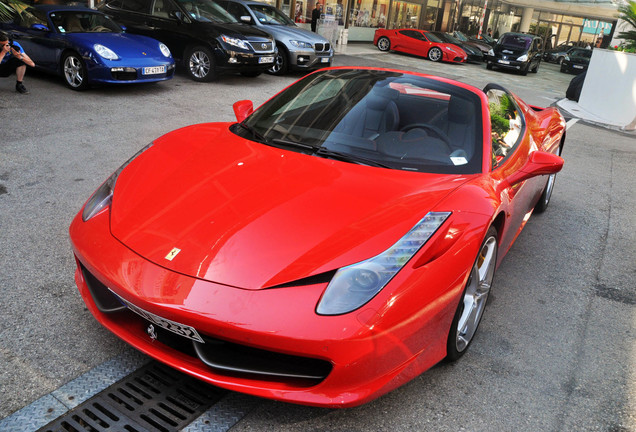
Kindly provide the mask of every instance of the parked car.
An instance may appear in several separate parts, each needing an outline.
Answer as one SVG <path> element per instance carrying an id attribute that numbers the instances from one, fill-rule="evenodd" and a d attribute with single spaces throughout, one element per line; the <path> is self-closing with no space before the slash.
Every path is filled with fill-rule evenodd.
<path id="1" fill-rule="evenodd" d="M 483 41 L 477 40 L 473 40 L 471 39 L 463 33 L 459 31 L 455 31 L 451 34 L 461 42 L 468 44 L 475 47 L 479 49 L 485 57 L 489 51 L 493 47 L 487 43 Z"/>
<path id="2" fill-rule="evenodd" d="M 466 53 L 460 48 L 451 44 L 445 43 L 430 32 L 413 29 L 376 29 L 374 36 L 374 43 L 380 51 L 387 51 L 392 50 L 425 57 L 434 62 L 445 61 L 458 63 L 462 63 L 466 61 L 467 57 Z"/>
<path id="3" fill-rule="evenodd" d="M 561 64 L 561 63 L 567 54 L 570 50 L 577 47 L 571 42 L 567 43 L 563 43 L 554 48 L 545 51 L 543 55 L 543 60 L 552 63 L 556 63 Z"/>
<path id="4" fill-rule="evenodd" d="M 268 72 L 277 75 L 283 75 L 289 70 L 303 70 L 307 71 L 318 68 L 330 66 L 334 52 L 330 42 L 326 38 L 314 32 L 300 28 L 286 15 L 278 9 L 261 1 L 241 0 L 215 0 L 239 21 L 252 25 L 272 35 L 275 39 L 278 51 L 273 65 Z"/>
<path id="5" fill-rule="evenodd" d="M 446 43 L 451 44 L 460 48 L 466 53 L 467 57 L 467 61 L 476 62 L 481 63 L 485 57 L 480 49 L 470 44 L 462 42 L 449 33 L 433 31 L 429 33 L 433 35 L 439 39 Z"/>
<path id="6" fill-rule="evenodd" d="M 98 7 L 106 13 L 113 16 L 116 21 L 126 26 L 128 32 L 155 37 L 167 45 L 176 59 L 182 63 L 190 77 L 196 81 L 210 81 L 223 72 L 238 72 L 246 76 L 257 76 L 273 66 L 276 53 L 276 48 L 273 38 L 267 33 L 254 27 L 239 23 L 235 18 L 212 0 L 107 0 Z"/>
<path id="7" fill-rule="evenodd" d="M 560 69 L 561 72 L 579 74 L 586 71 L 588 68 L 592 54 L 592 50 L 584 48 L 574 48 L 569 50 L 561 64 Z"/>
<path id="8" fill-rule="evenodd" d="M 484 312 L 497 269 L 532 213 L 546 210 L 563 160 L 565 121 L 556 107 L 534 108 L 496 84 L 480 89 L 461 82 L 412 72 L 374 68 L 344 67 L 317 70 L 287 87 L 254 111 L 251 100 L 234 103 L 235 122 L 200 124 L 175 130 L 155 140 L 113 173 L 81 208 L 69 228 L 76 265 L 75 280 L 88 310 L 110 331 L 149 356 L 216 386 L 253 395 L 302 404 L 338 408 L 363 404 L 401 385 L 443 360 L 456 361 L 470 348 Z M 550 222 L 545 218 L 534 223 L 535 232 Z"/>
<path id="9" fill-rule="evenodd" d="M 175 63 L 167 46 L 156 40 L 148 37 L 123 33 L 122 28 L 102 13 L 82 6 L 42 6 L 26 7 L 20 14 L 16 14 L 12 21 L 0 23 L 0 28 L 21 45 L 35 63 L 37 69 L 62 76 L 69 88 L 76 90 L 85 90 L 92 84 L 120 84 L 163 81 L 172 78 L 175 70 Z"/>
<path id="10" fill-rule="evenodd" d="M 491 37 L 486 34 L 482 34 L 481 37 L 476 36 L 472 36 L 469 38 L 471 41 L 482 42 L 487 44 L 491 46 L 492 48 L 496 44 L 497 40 Z"/>
<path id="11" fill-rule="evenodd" d="M 487 69 L 493 69 L 493 67 L 519 71 L 522 75 L 526 75 L 528 71 L 535 73 L 538 71 L 542 56 L 541 50 L 542 46 L 542 39 L 537 36 L 521 33 L 508 32 L 504 34 L 500 37 L 495 45 L 489 52 L 487 58 Z"/>

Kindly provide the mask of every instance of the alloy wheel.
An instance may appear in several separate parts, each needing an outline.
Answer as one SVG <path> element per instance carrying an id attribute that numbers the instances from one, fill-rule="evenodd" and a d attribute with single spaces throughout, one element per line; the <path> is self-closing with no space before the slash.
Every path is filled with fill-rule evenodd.
<path id="1" fill-rule="evenodd" d="M 197 78 L 202 79 L 206 77 L 209 73 L 211 68 L 211 63 L 210 59 L 206 53 L 202 51 L 193 51 L 190 57 L 189 64 L 189 68 L 192 75 Z"/>

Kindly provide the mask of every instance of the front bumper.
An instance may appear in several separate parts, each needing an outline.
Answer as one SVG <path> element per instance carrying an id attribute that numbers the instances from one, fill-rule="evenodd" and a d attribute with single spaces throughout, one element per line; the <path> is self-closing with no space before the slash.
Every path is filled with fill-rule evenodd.
<path id="1" fill-rule="evenodd" d="M 499 68 L 508 69 L 512 70 L 523 71 L 528 69 L 530 65 L 528 61 L 521 61 L 506 59 L 502 59 L 497 57 L 487 56 L 487 62 L 488 64 Z"/>
<path id="2" fill-rule="evenodd" d="M 334 55 L 333 49 L 329 49 L 325 51 L 316 51 L 312 49 L 301 49 L 290 47 L 286 47 L 289 49 L 290 57 L 290 69 L 303 70 L 312 69 L 330 66 Z"/>
<path id="3" fill-rule="evenodd" d="M 274 63 L 277 50 L 269 52 L 248 53 L 244 52 L 228 50 L 216 49 L 215 51 L 217 62 L 217 69 L 223 71 L 245 72 L 250 71 L 257 71 L 264 72 L 270 68 L 271 68 Z"/>
<path id="4" fill-rule="evenodd" d="M 474 260 L 481 238 L 473 233 L 418 271 L 402 271 L 371 301 L 356 311 L 341 316 L 320 316 L 314 312 L 327 283 L 262 290 L 239 289 L 178 274 L 145 260 L 111 236 L 109 225 L 110 210 L 106 209 L 85 223 L 79 213 L 70 226 L 71 241 L 77 263 L 75 280 L 85 304 L 99 322 L 126 342 L 150 356 L 177 369 L 217 386 L 262 397 L 303 404 L 330 407 L 346 407 L 362 404 L 403 384 L 443 359 L 446 354 L 446 341 L 452 318 L 468 274 L 467 270 Z M 285 370 L 285 359 L 298 359 L 309 371 L 307 377 L 299 376 L 296 369 L 287 378 L 279 373 L 268 374 L 250 365 L 227 358 L 209 360 L 206 354 L 197 353 L 191 340 L 167 333 L 154 339 L 148 333 L 149 324 L 155 323 L 125 309 L 111 311 L 98 305 L 100 295 L 88 287 L 101 285 L 112 306 L 113 293 L 144 311 L 170 321 L 193 328 L 207 341 L 254 354 L 249 356 L 265 357 L 275 362 L 274 370 Z"/>
<path id="5" fill-rule="evenodd" d="M 138 83 L 163 81 L 173 78 L 175 71 L 175 66 L 174 62 L 146 62 L 142 65 L 136 64 L 131 65 L 113 61 L 108 61 L 97 63 L 93 62 L 91 58 L 86 61 L 89 80 L 91 83 L 112 84 Z M 163 67 L 165 72 L 147 74 L 148 68 L 155 68 L 157 67 Z"/>

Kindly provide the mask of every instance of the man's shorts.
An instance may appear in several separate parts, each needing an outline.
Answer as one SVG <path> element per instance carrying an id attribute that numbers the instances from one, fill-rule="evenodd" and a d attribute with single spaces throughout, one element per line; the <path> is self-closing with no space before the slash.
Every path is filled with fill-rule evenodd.
<path id="1" fill-rule="evenodd" d="M 11 56 L 8 60 L 0 65 L 0 77 L 8 77 L 16 71 L 19 66 L 26 65 L 23 61 L 15 57 Z"/>

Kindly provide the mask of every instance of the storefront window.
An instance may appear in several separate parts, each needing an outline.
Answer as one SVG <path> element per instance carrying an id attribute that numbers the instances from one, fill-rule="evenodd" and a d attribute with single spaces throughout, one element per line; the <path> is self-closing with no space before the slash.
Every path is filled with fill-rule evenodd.
<path id="1" fill-rule="evenodd" d="M 429 0 L 426 7 L 424 18 L 422 22 L 422 29 L 427 30 L 435 30 L 436 23 L 438 18 L 438 14 L 441 13 L 439 8 L 440 8 L 440 0 Z"/>
<path id="2" fill-rule="evenodd" d="M 353 4 L 353 8 L 350 17 L 350 27 L 361 27 L 382 28 L 386 27 L 387 18 L 389 6 L 389 0 L 356 0 Z"/>
<path id="3" fill-rule="evenodd" d="M 393 2 L 393 7 L 391 15 L 391 28 L 418 28 L 419 18 L 420 18 L 421 6 L 417 4 L 406 2 L 398 2 Z"/>

